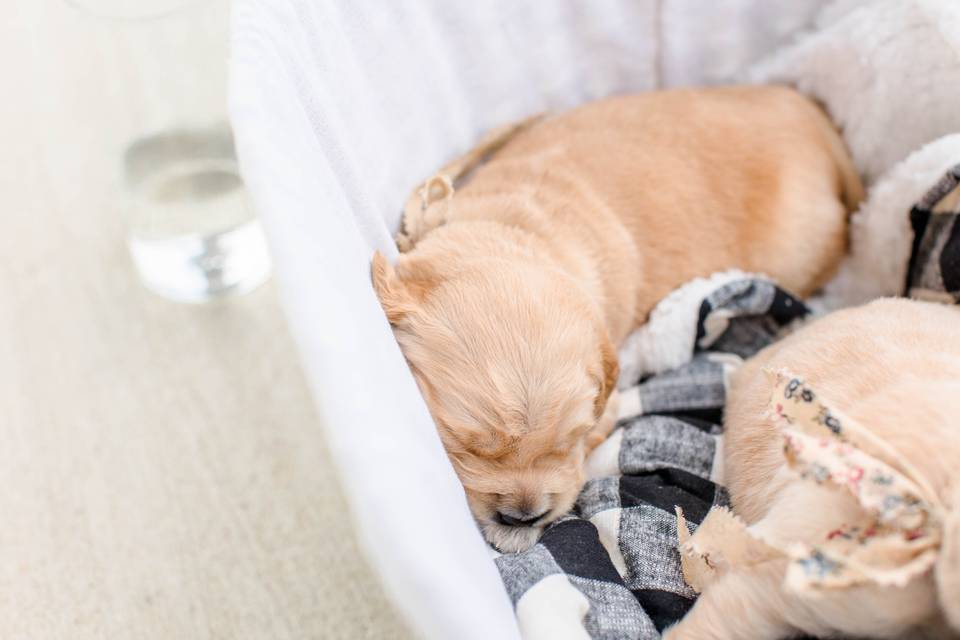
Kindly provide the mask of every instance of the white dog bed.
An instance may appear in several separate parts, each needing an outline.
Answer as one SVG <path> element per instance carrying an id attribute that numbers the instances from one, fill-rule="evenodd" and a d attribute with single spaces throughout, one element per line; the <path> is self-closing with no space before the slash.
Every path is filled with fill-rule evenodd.
<path id="1" fill-rule="evenodd" d="M 374 248 L 395 257 L 393 240 L 404 200 L 412 187 L 449 159 L 469 148 L 485 130 L 548 109 L 561 109 L 607 95 L 669 86 L 722 82 L 742 78 L 749 67 L 815 26 L 823 43 L 809 37 L 786 55 L 753 68 L 751 80 L 777 79 L 799 83 L 834 108 L 823 48 L 842 42 L 842 21 L 856 11 L 880 9 L 891 2 L 839 1 L 816 18 L 826 0 L 731 0 L 715 4 L 691 0 L 623 0 L 536 2 L 444 0 L 362 3 L 345 0 L 239 0 L 235 9 L 232 114 L 245 179 L 269 234 L 285 304 L 350 502 L 358 532 L 391 597 L 421 635 L 430 639 L 516 638 L 520 635 L 508 595 L 465 503 L 461 487 L 443 451 L 430 418 L 369 284 L 369 261 Z M 960 127 L 937 112 L 916 137 L 896 136 L 897 148 L 861 166 L 872 179 L 916 147 Z M 931 163 L 904 202 L 915 201 L 953 152 Z M 863 114 L 843 112 L 847 127 L 862 121 Z M 855 142 L 871 153 L 869 132 Z M 897 2 L 922 11 L 929 2 Z M 841 34 L 830 38 L 830 26 L 840 24 Z M 800 79 L 789 74 L 810 64 Z M 865 55 L 850 45 L 844 55 Z"/>

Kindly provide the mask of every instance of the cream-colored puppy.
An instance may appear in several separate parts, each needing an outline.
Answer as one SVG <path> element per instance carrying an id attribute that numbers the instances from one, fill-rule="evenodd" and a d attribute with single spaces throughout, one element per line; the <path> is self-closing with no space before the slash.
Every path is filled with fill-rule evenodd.
<path id="1" fill-rule="evenodd" d="M 725 419 L 725 473 L 735 513 L 750 525 L 751 540 L 742 545 L 735 530 L 699 545 L 717 545 L 710 565 L 727 564 L 707 585 L 692 611 L 665 635 L 665 640 L 770 640 L 800 635 L 884 638 L 958 637 L 960 625 L 960 308 L 892 298 L 832 314 L 763 350 L 733 376 Z M 785 438 L 777 416 L 794 412 L 801 391 L 807 401 L 822 402 L 816 421 L 841 436 L 837 442 L 828 434 L 806 442 L 819 452 L 802 451 L 802 442 Z M 772 396 L 770 371 L 788 370 L 803 385 Z M 790 562 L 790 554 L 806 548 L 819 550 L 801 562 Z M 820 459 L 816 464 L 797 467 L 788 471 L 787 459 Z M 840 456 L 817 457 L 836 446 Z M 694 538 L 706 536 L 707 520 Z M 896 529 L 896 523 L 909 522 L 908 529 Z M 832 543 L 841 553 L 827 552 Z M 818 586 L 803 586 L 812 579 Z"/>
<path id="2" fill-rule="evenodd" d="M 488 540 L 507 552 L 529 547 L 545 525 L 570 509 L 583 483 L 583 456 L 606 436 L 615 421 L 616 347 L 664 295 L 690 279 L 733 267 L 766 273 L 797 294 L 808 295 L 832 274 L 845 247 L 847 211 L 861 198 L 861 186 L 837 134 L 820 108 L 790 89 L 770 87 L 732 87 L 656 92 L 605 100 L 541 121 L 519 132 L 472 174 L 440 211 L 427 209 L 422 220 L 406 220 L 407 229 L 417 230 L 395 268 L 378 255 L 374 258 L 372 283 L 430 408 L 447 451 L 465 487 L 468 501 Z"/>

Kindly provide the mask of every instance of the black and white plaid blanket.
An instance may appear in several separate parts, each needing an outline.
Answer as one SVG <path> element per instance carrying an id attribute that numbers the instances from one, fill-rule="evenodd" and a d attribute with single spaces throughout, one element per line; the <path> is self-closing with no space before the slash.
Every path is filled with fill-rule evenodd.
<path id="1" fill-rule="evenodd" d="M 727 278 L 700 301 L 696 326 L 696 353 L 687 364 L 638 381 L 621 391 L 621 418 L 615 433 L 592 454 L 587 465 L 589 477 L 572 515 L 550 526 L 535 547 L 519 554 L 501 555 L 495 559 L 515 608 L 525 637 L 541 635 L 529 626 L 557 625 L 558 634 L 543 633 L 543 637 L 571 637 L 570 626 L 583 631 L 579 637 L 614 639 L 658 639 L 662 629 L 680 618 L 692 606 L 696 594 L 684 582 L 677 553 L 676 506 L 682 507 L 689 522 L 699 523 L 713 505 L 726 503 L 725 490 L 717 483 L 722 449 L 721 417 L 726 395 L 726 380 L 733 366 L 771 342 L 782 328 L 807 313 L 805 305 L 763 278 L 743 275 Z"/>
<path id="2" fill-rule="evenodd" d="M 662 630 L 682 617 L 694 602 L 696 594 L 683 580 L 677 549 L 675 506 L 681 506 L 690 525 L 697 525 L 711 507 L 727 501 L 722 485 L 722 416 L 729 373 L 741 362 L 764 347 L 809 313 L 807 306 L 763 277 L 732 272 L 686 285 L 675 293 L 677 312 L 671 317 L 651 317 L 651 322 L 667 322 L 689 335 L 673 336 L 687 349 L 684 364 L 645 377 L 621 378 L 621 420 L 610 438 L 593 452 L 587 463 L 588 479 L 572 514 L 549 527 L 535 546 L 520 554 L 498 555 L 495 560 L 513 603 L 524 638 L 658 639 Z M 914 296 L 958 302 L 960 294 L 960 165 L 956 166 L 910 211 L 915 236 L 905 292 Z M 637 370 L 627 362 L 625 371 Z"/>
<path id="3" fill-rule="evenodd" d="M 914 234 L 913 246 L 907 278 L 906 292 L 910 297 L 952 303 L 960 302 L 960 207 L 960 165 L 956 165 L 911 209 L 910 218 Z"/>

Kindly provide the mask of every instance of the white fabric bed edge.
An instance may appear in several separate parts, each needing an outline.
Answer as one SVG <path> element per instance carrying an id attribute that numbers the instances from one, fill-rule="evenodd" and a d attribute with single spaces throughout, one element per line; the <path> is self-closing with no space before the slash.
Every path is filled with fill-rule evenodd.
<path id="1" fill-rule="evenodd" d="M 368 274 L 371 251 L 349 216 L 328 215 L 318 226 L 316 206 L 333 207 L 340 187 L 323 183 L 325 157 L 320 154 L 299 98 L 266 61 L 279 53 L 267 45 L 278 41 L 261 38 L 265 29 L 285 30 L 280 40 L 294 47 L 296 26 L 284 21 L 293 17 L 277 11 L 272 25 L 248 14 L 241 3 L 234 12 L 235 52 L 244 59 L 234 61 L 231 83 L 231 116 L 236 125 L 238 150 L 246 183 L 265 225 L 274 254 L 281 294 L 319 409 L 329 443 L 357 523 L 354 528 L 391 597 L 415 628 L 429 638 L 514 639 L 520 638 L 510 601 L 468 510 L 460 486 L 435 433 L 435 429 L 370 286 Z M 389 526 L 388 536 L 377 526 L 381 521 Z M 350 203 L 340 202 L 343 211 L 350 210 Z"/>

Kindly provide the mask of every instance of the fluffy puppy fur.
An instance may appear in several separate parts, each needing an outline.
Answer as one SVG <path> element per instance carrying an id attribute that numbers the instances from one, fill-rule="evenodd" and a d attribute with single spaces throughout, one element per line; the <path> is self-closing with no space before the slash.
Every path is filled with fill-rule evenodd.
<path id="1" fill-rule="evenodd" d="M 471 509 L 489 541 L 504 551 L 522 550 L 534 543 L 543 527 L 570 509 L 583 483 L 583 457 L 611 431 L 616 418 L 616 347 L 666 293 L 692 278 L 735 267 L 766 273 L 801 296 L 811 293 L 832 274 L 845 247 L 847 213 L 861 197 L 861 186 L 837 134 L 821 110 L 793 90 L 771 87 L 730 87 L 656 92 L 601 101 L 534 124 L 514 136 L 475 171 L 442 210 L 431 210 L 406 228 L 419 230 L 394 268 L 380 255 L 375 256 L 372 275 L 375 289 L 434 418 L 447 451 L 463 483 Z"/>
<path id="2" fill-rule="evenodd" d="M 785 469 L 782 436 L 765 414 L 772 389 L 762 369 L 786 369 L 798 376 L 845 415 L 884 440 L 920 472 L 946 506 L 956 515 L 960 509 L 960 425 L 960 308 L 913 301 L 887 299 L 829 315 L 759 353 L 732 377 L 725 419 L 725 473 L 734 511 L 768 539 L 816 543 L 863 511 L 847 493 L 800 479 Z M 665 640 L 770 640 L 808 634 L 818 637 L 923 638 L 956 638 L 960 625 L 960 531 L 955 522 L 945 530 L 945 542 L 936 569 L 902 587 L 861 586 L 827 591 L 821 595 L 784 590 L 786 561 L 779 559 L 725 573 L 709 584 L 691 612 L 665 635 Z M 943 616 L 953 621 L 952 632 Z"/>

